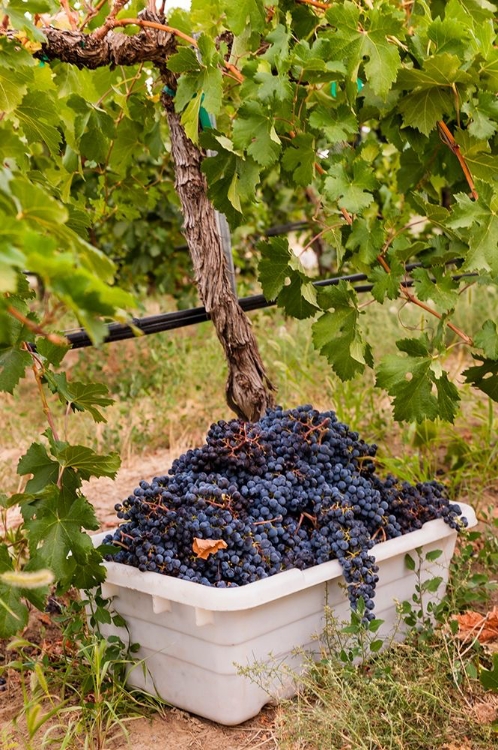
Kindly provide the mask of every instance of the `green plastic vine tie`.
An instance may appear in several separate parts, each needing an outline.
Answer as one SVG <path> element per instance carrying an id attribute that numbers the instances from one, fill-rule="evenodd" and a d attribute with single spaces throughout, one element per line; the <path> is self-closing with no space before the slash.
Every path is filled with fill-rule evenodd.
<path id="1" fill-rule="evenodd" d="M 206 109 L 201 105 L 199 112 L 199 122 L 201 130 L 205 131 L 213 127 L 210 116 Z M 169 87 L 166 84 L 163 88 L 163 92 L 167 94 L 172 97 L 174 97 L 176 92 Z M 204 93 L 201 96 L 201 103 L 204 99 Z M 194 94 L 194 98 L 198 94 Z"/>
<path id="2" fill-rule="evenodd" d="M 334 99 L 337 95 L 338 88 L 337 87 L 337 82 L 333 81 L 335 82 L 331 82 L 330 87 L 330 94 Z M 362 89 L 363 89 L 364 85 L 363 81 L 359 78 L 357 78 L 357 89 L 359 93 Z"/>

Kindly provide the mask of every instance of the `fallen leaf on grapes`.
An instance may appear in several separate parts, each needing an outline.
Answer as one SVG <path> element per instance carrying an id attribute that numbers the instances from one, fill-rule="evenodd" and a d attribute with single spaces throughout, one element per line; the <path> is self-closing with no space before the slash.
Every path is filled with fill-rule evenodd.
<path id="1" fill-rule="evenodd" d="M 481 643 L 498 639 L 498 608 L 496 605 L 492 610 L 485 615 L 474 611 L 469 611 L 461 615 L 456 615 L 454 619 L 458 624 L 458 631 L 455 635 L 462 640 L 470 640 L 475 638 Z"/>
<path id="2" fill-rule="evenodd" d="M 213 554 L 222 549 L 226 549 L 228 545 L 224 540 L 218 539 L 220 540 L 206 539 L 194 538 L 192 548 L 197 557 L 203 559 L 208 559 L 209 555 Z"/>

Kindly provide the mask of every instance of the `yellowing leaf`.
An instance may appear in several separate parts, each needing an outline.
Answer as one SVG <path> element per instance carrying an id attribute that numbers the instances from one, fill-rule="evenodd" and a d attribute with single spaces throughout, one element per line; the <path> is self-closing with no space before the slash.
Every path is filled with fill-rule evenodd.
<path id="1" fill-rule="evenodd" d="M 220 539 L 218 540 L 194 538 L 192 548 L 197 557 L 206 560 L 208 559 L 209 555 L 214 554 L 220 550 L 226 549 L 228 545 L 225 541 Z"/>

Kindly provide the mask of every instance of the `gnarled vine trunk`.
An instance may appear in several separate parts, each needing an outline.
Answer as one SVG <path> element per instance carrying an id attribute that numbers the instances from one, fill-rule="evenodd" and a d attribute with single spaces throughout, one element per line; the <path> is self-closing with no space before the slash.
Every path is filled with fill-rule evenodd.
<path id="1" fill-rule="evenodd" d="M 266 374 L 250 322 L 240 307 L 231 287 L 227 262 L 223 252 L 214 209 L 207 196 L 207 184 L 201 169 L 203 155 L 199 149 L 187 136 L 169 96 L 164 94 L 162 100 L 169 123 L 176 178 L 176 186 L 182 205 L 184 217 L 184 231 L 193 264 L 199 295 L 212 320 L 226 356 L 229 371 L 226 388 L 227 403 L 240 418 L 256 421 L 273 402 L 273 387 Z M 103 36 L 85 34 L 80 31 L 67 31 L 51 28 L 45 28 L 47 41 L 37 55 L 45 59 L 58 59 L 64 62 L 91 69 L 108 65 L 128 65 L 151 61 L 165 78 L 170 76 L 165 67 L 166 58 L 176 51 L 176 38 L 168 32 L 146 29 L 131 37 L 110 31 Z M 140 14 L 141 19 L 159 22 L 165 20 L 147 10 Z"/>
<path id="2" fill-rule="evenodd" d="M 184 218 L 184 231 L 193 264 L 197 286 L 202 301 L 213 322 L 219 339 L 224 349 L 229 369 L 226 387 L 226 395 L 229 406 L 242 418 L 253 421 L 258 419 L 273 401 L 272 392 L 273 388 L 267 377 L 250 322 L 240 307 L 231 287 L 228 265 L 222 247 L 214 209 L 208 198 L 206 181 L 201 169 L 202 155 L 199 149 L 187 136 L 178 116 L 175 112 L 172 99 L 169 95 L 163 94 L 162 101 L 165 108 L 170 129 L 172 152 L 175 165 L 175 186 L 181 201 Z"/>

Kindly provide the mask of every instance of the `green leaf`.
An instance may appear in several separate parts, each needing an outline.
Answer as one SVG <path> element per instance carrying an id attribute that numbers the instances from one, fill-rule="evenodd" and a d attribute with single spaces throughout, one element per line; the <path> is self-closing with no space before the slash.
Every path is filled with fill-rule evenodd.
<path id="1" fill-rule="evenodd" d="M 393 38 L 401 41 L 405 35 L 402 15 L 394 9 L 391 3 L 381 3 L 362 14 L 359 7 L 351 2 L 332 4 L 326 15 L 327 20 L 336 29 L 331 39 L 332 59 L 346 61 L 350 78 L 355 84 L 360 64 L 364 64 L 366 77 L 375 94 L 382 96 L 387 95 L 396 78 L 400 64 L 399 52 Z"/>
<path id="2" fill-rule="evenodd" d="M 265 298 L 270 301 L 276 299 L 290 274 L 291 266 L 290 266 L 293 254 L 286 238 L 277 237 L 263 241 L 258 244 L 258 248 L 261 254 L 261 259 L 259 263 L 259 278 Z"/>
<path id="3" fill-rule="evenodd" d="M 498 691 L 498 654 L 494 653 L 493 656 L 493 662 L 492 669 L 488 670 L 481 667 L 479 674 L 479 678 L 482 685 L 486 690 Z"/>
<path id="4" fill-rule="evenodd" d="M 454 281 L 450 274 L 445 274 L 444 269 L 440 268 L 434 267 L 430 275 L 427 270 L 422 268 L 414 269 L 412 275 L 415 281 L 415 290 L 418 298 L 423 301 L 432 300 L 438 308 L 444 311 L 448 311 L 454 308 L 458 300 L 458 283 Z"/>
<path id="5" fill-rule="evenodd" d="M 69 567 L 68 562 L 68 556 L 71 552 L 75 563 L 84 564 L 92 552 L 93 546 L 89 536 L 81 531 L 82 528 L 93 530 L 97 529 L 99 525 L 93 508 L 85 497 L 77 497 L 69 501 L 60 494 L 56 487 L 52 486 L 51 491 L 45 493 L 44 497 L 36 503 L 36 518 L 26 521 L 32 558 L 37 565 L 51 569 L 59 581 L 67 580 Z"/>
<path id="6" fill-rule="evenodd" d="M 437 576 L 428 580 L 423 583 L 423 591 L 426 591 L 430 593 L 436 593 L 438 590 L 443 580 L 441 576 Z"/>
<path id="7" fill-rule="evenodd" d="M 477 183 L 479 200 L 473 201 L 466 194 L 460 193 L 455 196 L 456 204 L 447 225 L 451 228 L 471 230 L 464 232 L 459 232 L 460 238 L 469 242 L 469 250 L 462 270 L 482 270 L 491 271 L 494 275 L 498 275 L 498 256 L 496 249 L 498 242 L 498 197 L 491 186 L 484 183 Z"/>
<path id="8" fill-rule="evenodd" d="M 346 141 L 350 138 L 356 136 L 358 132 L 358 123 L 357 118 L 353 111 L 345 105 L 341 105 L 335 110 L 329 109 L 321 105 L 313 109 L 309 117 L 309 122 L 312 127 L 322 131 L 330 143 L 334 144 L 342 141 Z"/>
<path id="9" fill-rule="evenodd" d="M 295 272 L 290 273 L 291 283 L 284 286 L 277 298 L 277 302 L 280 307 L 283 307 L 287 315 L 294 317 L 300 320 L 314 316 L 319 308 L 313 298 L 313 287 L 311 283 L 303 280 L 300 273 Z"/>
<path id="10" fill-rule="evenodd" d="M 400 293 L 400 284 L 405 275 L 404 267 L 397 261 L 391 259 L 390 266 L 390 273 L 388 273 L 379 265 L 374 268 L 370 275 L 370 280 L 373 284 L 372 295 L 377 302 L 383 303 L 386 297 L 389 299 L 396 299 Z"/>
<path id="11" fill-rule="evenodd" d="M 446 87 L 451 88 L 454 83 L 472 83 L 472 77 L 461 68 L 462 63 L 457 55 L 445 53 L 432 56 L 426 59 L 422 69 L 411 69 L 405 68 L 400 71 L 397 82 L 401 87 L 409 89 L 419 88 L 421 89 L 439 87 Z"/>
<path id="12" fill-rule="evenodd" d="M 28 609 L 21 600 L 21 594 L 19 590 L 13 587 L 0 582 L 0 638 L 5 639 L 9 638 L 19 632 L 27 625 L 28 619 Z"/>
<path id="13" fill-rule="evenodd" d="M 325 312 L 313 325 L 312 329 L 314 346 L 319 350 L 342 380 L 352 379 L 355 375 L 364 371 L 366 363 L 371 366 L 371 355 L 369 345 L 364 343 L 358 324 L 359 314 L 356 297 L 353 289 L 349 289 L 343 281 L 339 285 L 319 291 L 318 300 L 322 309 L 333 308 L 333 312 Z"/>
<path id="14" fill-rule="evenodd" d="M 359 213 L 373 202 L 373 195 L 366 191 L 375 189 L 377 182 L 370 165 L 358 158 L 353 164 L 353 174 L 349 175 L 342 163 L 333 167 L 333 175 L 329 174 L 324 183 L 324 192 L 331 201 L 338 201 L 339 208 L 343 208 L 353 213 Z"/>
<path id="15" fill-rule="evenodd" d="M 61 135 L 56 126 L 59 122 L 56 104 L 52 97 L 45 92 L 33 91 L 26 94 L 21 103 L 16 110 L 16 115 L 19 120 L 25 135 L 28 141 L 41 141 L 45 143 L 54 157 L 58 155 L 61 139 Z"/>
<path id="16" fill-rule="evenodd" d="M 477 139 L 481 141 L 486 141 L 493 136 L 498 129 L 498 102 L 494 93 L 483 91 L 479 91 L 476 98 L 463 103 L 462 110 L 469 116 L 470 121 L 467 127 L 470 134 Z"/>
<path id="17" fill-rule="evenodd" d="M 446 374 L 428 352 L 425 342 L 419 339 L 405 339 L 397 342 L 398 349 L 410 354 L 406 358 L 395 355 L 387 355 L 383 357 L 377 372 L 376 385 L 386 390 L 394 399 L 394 413 L 396 421 L 416 421 L 433 420 L 439 417 L 453 423 L 459 398 L 457 388 L 448 379 Z"/>
<path id="18" fill-rule="evenodd" d="M 281 142 L 274 128 L 272 118 L 266 114 L 261 104 L 255 101 L 249 101 L 239 109 L 233 127 L 233 141 L 235 149 L 245 149 L 254 160 L 263 167 L 271 166 L 276 161 L 281 150 Z"/>
<path id="19" fill-rule="evenodd" d="M 413 92 L 402 98 L 399 103 L 398 108 L 403 117 L 403 123 L 405 127 L 414 127 L 424 134 L 428 136 L 436 126 L 437 121 L 443 119 L 443 115 L 452 111 L 453 107 L 453 98 L 452 93 L 441 88 L 424 88 Z"/>
<path id="20" fill-rule="evenodd" d="M 455 138 L 460 147 L 461 153 L 465 160 L 475 181 L 481 180 L 495 186 L 498 175 L 498 158 L 494 155 L 490 153 L 490 147 L 487 141 L 477 141 L 465 131 L 456 131 Z"/>
<path id="21" fill-rule="evenodd" d="M 255 74 L 254 79 L 259 84 L 258 91 L 258 97 L 263 102 L 272 103 L 275 101 L 283 103 L 292 99 L 292 88 L 286 77 L 277 74 L 273 74 L 270 70 L 261 69 Z"/>
<path id="22" fill-rule="evenodd" d="M 226 15 L 228 28 L 236 35 L 240 35 L 247 29 L 253 32 L 263 31 L 265 26 L 265 12 L 263 0 L 239 0 L 236 3 L 231 0 L 224 0 L 223 7 Z"/>
<path id="23" fill-rule="evenodd" d="M 45 447 L 41 444 L 37 443 L 33 443 L 19 461 L 17 468 L 17 473 L 21 476 L 28 474 L 33 474 L 33 478 L 30 479 L 26 486 L 26 492 L 31 493 L 35 493 L 44 489 L 47 485 L 56 483 L 58 479 L 60 467 L 58 462 L 49 457 Z"/>
<path id="24" fill-rule="evenodd" d="M 74 381 L 68 382 L 65 373 L 58 374 L 52 373 L 47 373 L 47 378 L 52 388 L 57 391 L 62 401 L 71 406 L 74 410 L 87 411 L 91 414 L 95 422 L 106 422 L 106 420 L 97 407 L 105 407 L 113 403 L 113 399 L 108 397 L 108 388 L 102 384 L 92 383 L 86 384 Z"/>
<path id="25" fill-rule="evenodd" d="M 425 559 L 430 562 L 433 562 L 441 557 L 443 553 L 442 550 L 440 550 L 436 549 L 429 552 L 425 555 Z"/>
<path id="26" fill-rule="evenodd" d="M 315 153 L 314 138 L 309 134 L 299 134 L 292 141 L 292 145 L 284 151 L 282 159 L 282 165 L 285 170 L 292 173 L 293 179 L 296 184 L 305 187 L 311 183 L 314 173 Z"/>
<path id="27" fill-rule="evenodd" d="M 473 355 L 474 359 L 478 360 L 480 364 L 466 369 L 462 374 L 465 378 L 465 382 L 470 384 L 479 389 L 487 395 L 494 401 L 498 401 L 498 362 L 493 360 L 479 357 Z"/>
<path id="28" fill-rule="evenodd" d="M 0 344 L 0 391 L 4 391 L 12 394 L 19 381 L 24 375 L 26 368 L 31 365 L 32 361 L 31 355 L 27 352 L 11 347 L 2 348 Z"/>
<path id="29" fill-rule="evenodd" d="M 404 559 L 405 565 L 410 571 L 415 571 L 416 567 L 416 564 L 414 559 L 408 554 L 406 554 Z"/>
<path id="30" fill-rule="evenodd" d="M 181 73 L 193 71 L 200 71 L 202 66 L 193 48 L 185 46 L 182 46 L 178 48 L 177 52 L 169 57 L 167 63 L 167 68 L 174 73 Z"/>
<path id="31" fill-rule="evenodd" d="M 378 652 L 383 647 L 384 643 L 385 642 L 381 639 L 376 639 L 369 644 L 370 651 L 374 653 Z"/>
<path id="32" fill-rule="evenodd" d="M 109 161 L 111 168 L 119 174 L 125 174 L 130 165 L 135 165 L 135 158 L 137 151 L 141 145 L 141 137 L 143 130 L 143 126 L 136 122 L 124 116 L 117 129 L 117 134 L 113 143 L 111 155 Z"/>
<path id="33" fill-rule="evenodd" d="M 37 354 L 55 367 L 58 367 L 69 350 L 71 345 L 65 346 L 57 345 L 49 341 L 45 338 L 39 337 L 36 343 Z"/>
<path id="34" fill-rule="evenodd" d="M 118 453 L 112 453 L 108 455 L 98 455 L 91 449 L 84 446 L 74 445 L 70 445 L 57 453 L 57 459 L 61 466 L 65 468 L 72 468 L 78 472 L 82 478 L 86 480 L 93 476 L 97 477 L 106 476 L 114 479 L 121 463 Z"/>
<path id="35" fill-rule="evenodd" d="M 0 65 L 0 110 L 8 114 L 15 110 L 20 103 L 27 92 L 27 85 L 29 81 L 29 76 L 22 70 L 13 71 L 9 68 L 5 68 Z"/>
<path id="36" fill-rule="evenodd" d="M 346 248 L 350 250 L 356 251 L 352 260 L 369 267 L 377 258 L 385 241 L 386 233 L 384 228 L 381 223 L 377 218 L 370 220 L 361 217 L 355 219 L 351 228 L 351 233 L 346 243 Z"/>
<path id="37" fill-rule="evenodd" d="M 474 337 L 474 346 L 482 349 L 484 354 L 487 359 L 498 360 L 498 335 L 495 321 L 487 320 L 483 324 L 481 329 Z"/>
<path id="38" fill-rule="evenodd" d="M 54 230 L 56 226 L 64 223 L 68 217 L 67 210 L 57 201 L 38 185 L 23 178 L 19 177 L 12 180 L 10 184 L 12 194 L 18 199 L 20 208 L 18 218 L 23 218 L 27 220 L 35 226 L 48 230 Z"/>

